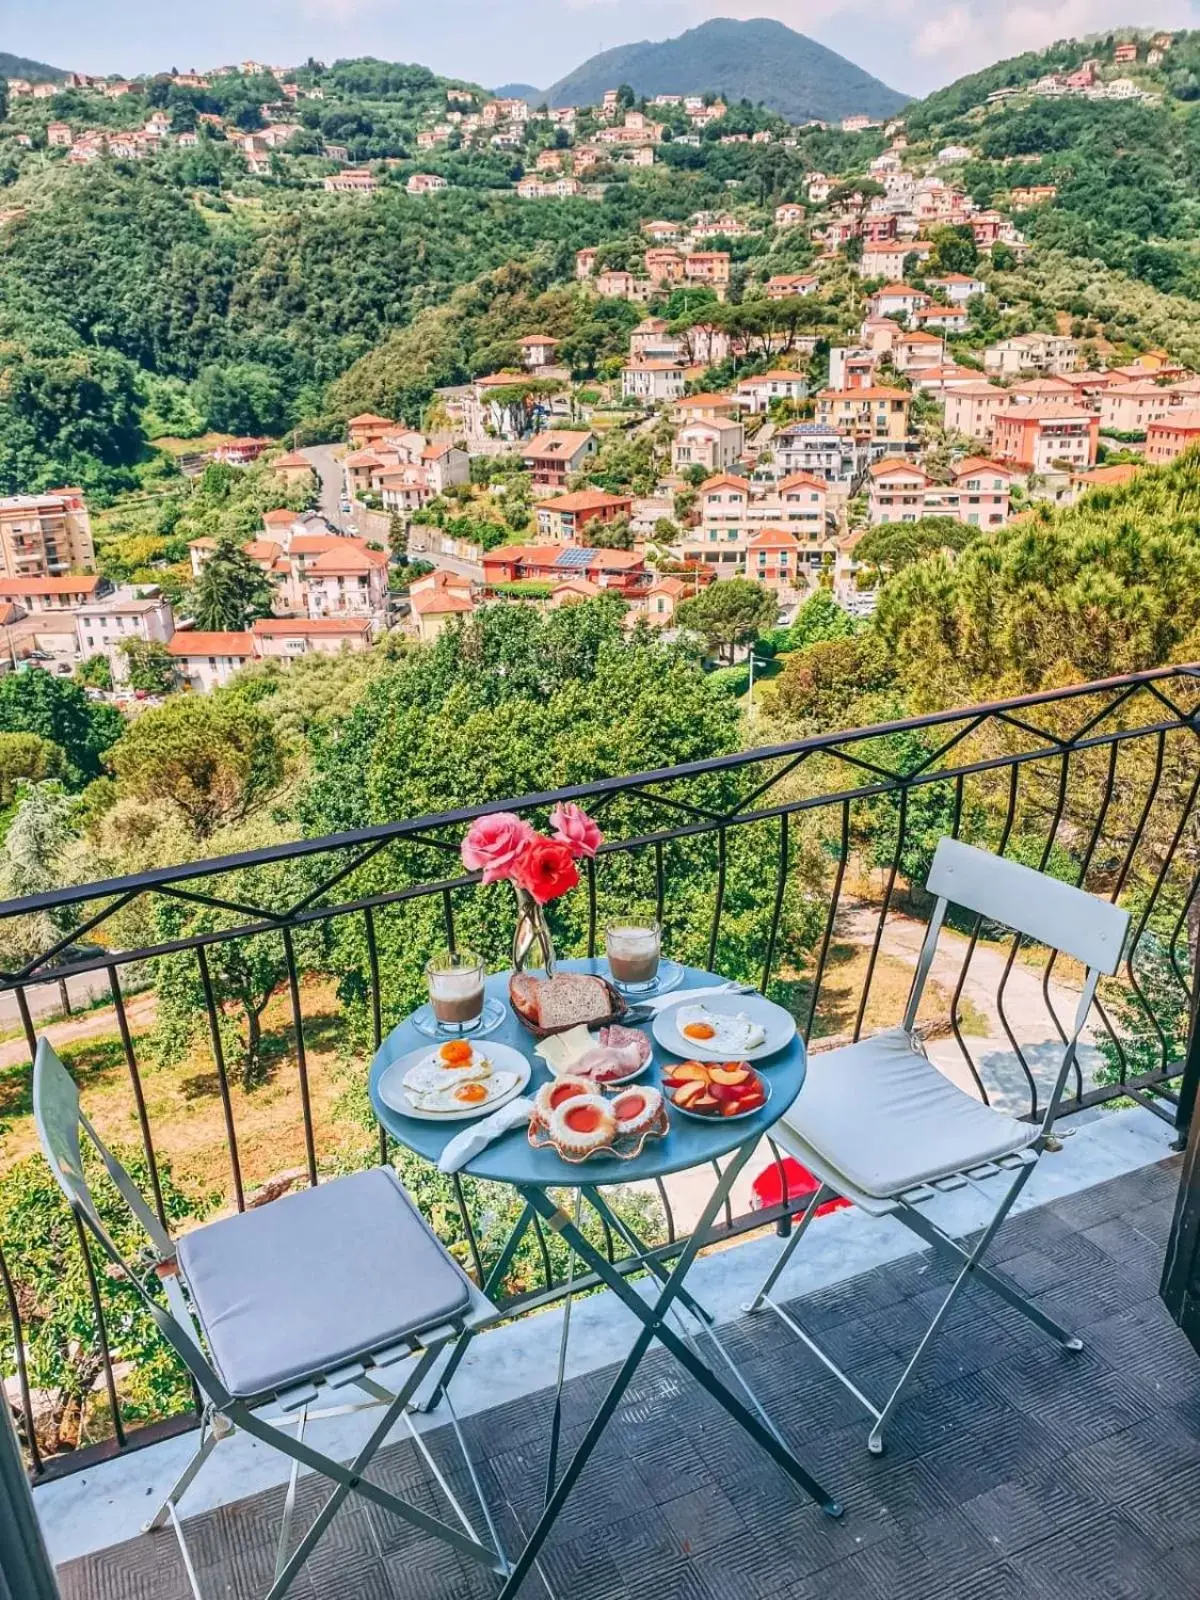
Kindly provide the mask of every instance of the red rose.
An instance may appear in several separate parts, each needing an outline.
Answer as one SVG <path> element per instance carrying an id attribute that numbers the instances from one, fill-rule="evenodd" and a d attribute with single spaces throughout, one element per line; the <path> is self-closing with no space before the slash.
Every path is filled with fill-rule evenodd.
<path id="1" fill-rule="evenodd" d="M 576 886 L 580 878 L 572 853 L 567 845 L 557 840 L 534 834 L 517 861 L 512 874 L 514 882 L 529 892 L 539 904 L 544 904 L 560 896 Z"/>

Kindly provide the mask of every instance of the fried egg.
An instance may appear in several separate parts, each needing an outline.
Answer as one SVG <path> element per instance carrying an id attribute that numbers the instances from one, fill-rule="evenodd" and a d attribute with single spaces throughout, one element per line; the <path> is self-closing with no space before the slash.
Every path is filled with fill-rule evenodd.
<path id="1" fill-rule="evenodd" d="M 678 1007 L 676 1014 L 676 1025 L 684 1040 L 712 1052 L 722 1052 L 737 1057 L 763 1044 L 766 1039 L 765 1030 L 745 1013 L 727 1014 L 715 1012 L 700 1004 Z"/>
<path id="2" fill-rule="evenodd" d="M 485 1080 L 458 1081 L 449 1086 L 420 1094 L 418 1108 L 423 1111 L 449 1113 L 482 1109 L 505 1094 L 517 1082 L 517 1073 L 509 1071 L 494 1072 Z"/>
<path id="3" fill-rule="evenodd" d="M 456 1085 L 485 1080 L 492 1076 L 492 1065 L 487 1057 L 472 1049 L 470 1060 L 460 1064 L 451 1064 L 444 1061 L 438 1052 L 433 1052 L 409 1069 L 403 1080 L 404 1090 L 424 1094 L 452 1088 Z"/>

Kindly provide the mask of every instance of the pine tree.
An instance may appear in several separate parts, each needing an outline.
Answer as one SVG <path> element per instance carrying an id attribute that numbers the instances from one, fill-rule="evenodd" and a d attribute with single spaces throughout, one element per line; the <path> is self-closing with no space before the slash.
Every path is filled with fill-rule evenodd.
<path id="1" fill-rule="evenodd" d="M 193 615 L 197 630 L 244 632 L 254 619 L 271 615 L 273 596 L 272 585 L 265 575 L 232 539 L 223 536 L 202 570 L 193 590 Z"/>

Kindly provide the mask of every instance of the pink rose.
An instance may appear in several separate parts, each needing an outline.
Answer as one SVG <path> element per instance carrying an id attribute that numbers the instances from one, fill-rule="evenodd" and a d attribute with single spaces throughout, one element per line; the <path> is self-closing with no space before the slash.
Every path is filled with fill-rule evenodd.
<path id="1" fill-rule="evenodd" d="M 533 835 L 531 826 L 515 814 L 502 812 L 476 818 L 462 842 L 461 855 L 464 866 L 470 871 L 481 871 L 483 884 L 511 878 L 514 866 Z"/>
<path id="2" fill-rule="evenodd" d="M 574 803 L 567 802 L 558 804 L 550 813 L 550 824 L 556 839 L 567 846 L 576 859 L 594 857 L 603 839 L 601 831 L 592 818 Z"/>

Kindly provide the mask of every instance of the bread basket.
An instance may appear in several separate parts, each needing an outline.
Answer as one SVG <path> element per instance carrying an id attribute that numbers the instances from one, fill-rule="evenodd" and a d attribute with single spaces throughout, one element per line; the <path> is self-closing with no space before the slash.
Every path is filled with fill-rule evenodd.
<path id="1" fill-rule="evenodd" d="M 537 1038 L 545 1038 L 567 1031 L 585 1020 L 580 1018 L 550 1027 L 545 1027 L 518 1002 L 518 990 L 514 985 L 514 980 L 523 977 L 527 979 L 534 975 L 529 973 L 521 974 L 514 973 L 509 982 L 509 1000 L 514 1014 L 524 1027 Z M 608 980 L 596 975 L 596 981 L 602 984 L 611 1002 L 610 1012 L 605 1015 L 586 1019 L 586 1025 L 593 1030 L 619 1021 L 627 1009 L 627 1003 Z"/>

